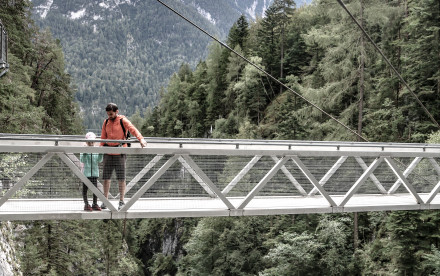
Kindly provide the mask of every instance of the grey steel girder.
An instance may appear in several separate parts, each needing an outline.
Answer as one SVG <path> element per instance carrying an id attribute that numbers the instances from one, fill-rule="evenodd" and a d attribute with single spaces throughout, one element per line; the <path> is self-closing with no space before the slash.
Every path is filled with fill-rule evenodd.
<path id="1" fill-rule="evenodd" d="M 440 209 L 440 167 L 436 159 L 440 157 L 440 144 L 411 144 L 343 142 L 286 141 L 211 139 L 147 138 L 148 146 L 144 149 L 134 140 L 131 148 L 93 147 L 84 146 L 86 140 L 78 136 L 32 135 L 0 134 L 0 163 L 8 167 L 0 167 L 0 220 L 63 219 L 110 219 L 164 217 L 234 216 L 261 215 L 401 210 Z M 79 153 L 125 154 L 134 156 L 131 160 L 141 160 L 126 187 L 126 205 L 117 211 L 117 195 L 105 199 L 100 182 L 97 189 L 80 170 Z M 62 167 L 87 186 L 110 210 L 99 212 L 85 212 L 78 208 L 81 198 L 55 198 L 44 194 L 44 189 L 36 194 L 38 198 L 28 198 L 19 191 L 25 188 L 28 181 L 37 176 L 41 179 L 45 176 L 44 168 L 54 162 L 56 166 L 50 170 L 52 177 L 63 174 L 57 169 Z M 150 188 L 174 169 L 177 160 L 181 170 L 190 174 L 194 180 L 184 179 L 201 187 L 202 194 L 190 196 L 178 193 L 167 196 L 152 197 Z M 37 158 L 23 158 L 24 162 L 33 162 L 20 169 L 20 176 L 9 180 L 4 172 L 20 164 L 6 163 L 9 156 L 14 154 L 30 156 L 43 156 Z M 400 158 L 412 163 L 402 172 L 398 165 L 403 164 Z M 143 185 L 136 185 L 152 170 L 152 175 Z M 337 176 L 344 176 L 345 186 L 337 186 Z M 203 166 L 204 158 L 210 158 L 215 166 Z M 375 185 L 367 189 L 359 189 L 368 180 Z M 358 170 L 352 181 L 348 170 Z M 411 173 L 411 180 L 418 179 L 417 185 L 412 183 L 408 177 Z M 347 157 L 357 161 L 347 165 Z M 151 158 L 134 158 L 148 154 Z M 44 188 L 44 181 L 39 180 L 38 185 Z M 234 170 L 228 170 L 226 165 L 234 166 Z M 406 190 L 398 189 L 401 184 Z M 116 141 L 98 139 L 95 141 Z M 313 160 L 304 163 L 305 158 Z M 419 187 L 423 182 L 423 192 Z M 419 175 L 428 172 L 432 175 Z M 429 162 L 421 163 L 424 158 Z M 207 169 L 214 170 L 207 174 Z M 57 185 L 56 180 L 50 185 Z M 219 182 L 228 179 L 227 183 Z"/>

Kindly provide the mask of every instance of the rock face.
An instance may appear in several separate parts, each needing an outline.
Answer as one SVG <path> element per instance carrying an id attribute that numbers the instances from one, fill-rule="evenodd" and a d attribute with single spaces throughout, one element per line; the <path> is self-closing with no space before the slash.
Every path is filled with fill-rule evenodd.
<path id="1" fill-rule="evenodd" d="M 1 232 L 0 233 L 0 276 L 7 276 L 22 275 L 20 269 L 19 260 L 14 247 L 15 245 L 13 238 L 13 231 L 12 226 L 10 222 L 2 222 L 0 225 Z"/>

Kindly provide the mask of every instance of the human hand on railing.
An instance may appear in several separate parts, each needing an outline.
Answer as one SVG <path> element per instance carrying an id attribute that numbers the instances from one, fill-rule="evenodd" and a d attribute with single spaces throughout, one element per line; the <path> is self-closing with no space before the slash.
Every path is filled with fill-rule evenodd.
<path id="1" fill-rule="evenodd" d="M 146 143 L 145 139 L 141 139 L 140 142 L 142 148 L 146 147 L 147 145 L 147 141 Z"/>

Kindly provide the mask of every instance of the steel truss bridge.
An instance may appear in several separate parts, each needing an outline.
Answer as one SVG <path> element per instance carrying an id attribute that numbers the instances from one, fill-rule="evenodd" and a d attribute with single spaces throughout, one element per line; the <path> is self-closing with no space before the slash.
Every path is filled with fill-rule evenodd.
<path id="1" fill-rule="evenodd" d="M 134 140 L 131 148 L 109 147 L 86 147 L 84 138 L 76 136 L 24 135 L 0 134 L 0 220 L 92 219 L 116 219 L 174 217 L 236 216 L 291 214 L 357 212 L 395 210 L 440 209 L 440 165 L 440 144 L 407 144 L 385 143 L 240 140 L 147 138 L 148 146 L 143 148 Z M 96 189 L 81 171 L 80 153 L 122 153 L 127 155 L 127 185 L 125 199 L 126 205 L 118 212 L 117 207 L 119 197 L 117 181 L 113 175 L 109 201 L 103 196 L 101 183 Z M 108 210 L 88 212 L 83 210 L 82 189 L 83 182 L 89 189 L 89 202 L 93 193 L 108 206 Z"/>

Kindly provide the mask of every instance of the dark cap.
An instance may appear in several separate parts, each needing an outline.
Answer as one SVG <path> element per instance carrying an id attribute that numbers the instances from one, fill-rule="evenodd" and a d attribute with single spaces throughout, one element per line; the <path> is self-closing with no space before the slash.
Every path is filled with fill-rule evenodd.
<path id="1" fill-rule="evenodd" d="M 114 103 L 108 103 L 105 109 L 107 111 L 111 111 L 116 112 L 118 110 L 118 106 Z"/>

